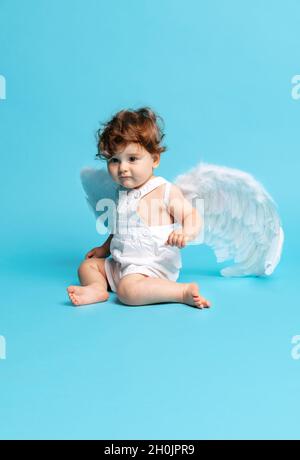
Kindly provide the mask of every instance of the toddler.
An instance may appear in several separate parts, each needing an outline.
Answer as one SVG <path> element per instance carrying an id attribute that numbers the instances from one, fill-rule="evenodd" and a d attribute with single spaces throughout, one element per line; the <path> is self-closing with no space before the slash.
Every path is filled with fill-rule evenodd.
<path id="1" fill-rule="evenodd" d="M 209 308 L 210 302 L 200 295 L 197 283 L 176 283 L 182 263 L 180 249 L 199 234 L 202 225 L 199 213 L 184 197 L 179 187 L 172 184 L 162 177 L 154 175 L 154 170 L 159 166 L 161 155 L 167 148 L 160 145 L 164 135 L 159 124 L 160 117 L 146 107 L 138 110 L 123 110 L 118 113 L 98 131 L 98 152 L 97 157 L 106 161 L 108 172 L 113 181 L 118 184 L 118 197 L 115 230 L 100 247 L 93 248 L 86 255 L 78 270 L 78 274 L 81 286 L 69 286 L 67 290 L 71 301 L 76 306 L 106 301 L 109 297 L 108 291 L 115 291 L 120 301 L 127 305 L 142 305 L 169 302 L 183 303 L 199 308 Z"/>

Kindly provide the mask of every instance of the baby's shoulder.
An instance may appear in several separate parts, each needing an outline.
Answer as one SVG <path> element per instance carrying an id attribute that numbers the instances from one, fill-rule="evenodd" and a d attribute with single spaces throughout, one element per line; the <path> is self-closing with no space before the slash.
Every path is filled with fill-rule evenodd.
<path id="1" fill-rule="evenodd" d="M 161 209 L 166 207 L 170 211 L 172 203 L 176 203 L 181 202 L 184 198 L 183 194 L 180 188 L 176 185 L 168 181 L 167 181 L 156 188 L 145 197 L 146 201 L 153 202 L 153 198 Z"/>
<path id="2" fill-rule="evenodd" d="M 156 192 L 163 198 L 166 193 L 168 193 L 168 195 L 173 197 L 175 198 L 182 197 L 183 195 L 181 189 L 175 184 L 165 179 L 167 181 L 157 187 L 152 191 L 155 192 Z"/>
<path id="3" fill-rule="evenodd" d="M 169 182 L 169 194 L 170 200 L 173 199 L 181 199 L 184 197 L 182 192 L 181 188 L 176 185 L 176 184 Z"/>

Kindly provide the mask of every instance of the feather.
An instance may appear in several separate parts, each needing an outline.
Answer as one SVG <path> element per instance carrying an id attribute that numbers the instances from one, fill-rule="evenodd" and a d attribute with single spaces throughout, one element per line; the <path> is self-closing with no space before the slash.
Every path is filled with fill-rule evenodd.
<path id="1" fill-rule="evenodd" d="M 197 196 L 204 200 L 204 243 L 213 249 L 218 262 L 223 262 L 233 260 L 234 264 L 221 270 L 223 276 L 271 275 L 280 260 L 284 238 L 283 232 L 275 203 L 264 187 L 249 174 L 240 170 L 214 165 L 200 163 L 187 172 L 176 177 L 173 182 L 179 187 L 187 200 Z"/>
<path id="2" fill-rule="evenodd" d="M 86 195 L 86 200 L 91 210 L 97 219 L 97 229 L 98 233 L 102 234 L 108 231 L 112 232 L 115 228 L 115 206 L 110 205 L 116 205 L 117 201 L 119 186 L 111 178 L 106 170 L 102 169 L 97 169 L 86 167 L 81 170 L 80 175 L 82 185 Z M 105 211 L 104 207 L 107 207 L 109 214 Z M 103 199 L 102 203 L 99 202 Z M 106 231 L 104 227 L 108 229 Z"/>
<path id="3" fill-rule="evenodd" d="M 255 276 L 270 275 L 274 271 L 280 260 L 284 239 L 284 235 L 279 216 L 273 199 L 259 182 L 246 172 L 221 166 L 200 163 L 189 171 L 176 177 L 173 181 L 181 190 L 186 199 L 192 203 L 196 199 L 203 199 L 203 209 L 201 210 L 204 226 L 201 239 L 189 242 L 186 244 L 199 244 L 204 243 L 213 249 L 218 262 L 233 261 L 233 264 L 221 270 L 222 276 Z M 113 182 L 107 171 L 103 169 L 84 168 L 81 172 L 81 181 L 85 192 L 88 205 L 97 218 L 97 228 L 103 226 L 110 227 L 106 220 L 107 216 L 104 210 L 98 206 L 100 200 L 112 200 L 116 205 L 118 198 L 119 185 Z"/>

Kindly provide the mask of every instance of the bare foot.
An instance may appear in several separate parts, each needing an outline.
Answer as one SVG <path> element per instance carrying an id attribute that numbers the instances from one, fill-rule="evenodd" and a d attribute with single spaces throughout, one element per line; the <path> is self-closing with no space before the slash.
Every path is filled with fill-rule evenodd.
<path id="1" fill-rule="evenodd" d="M 96 303 L 106 301 L 109 297 L 109 295 L 105 288 L 102 287 L 97 284 L 92 284 L 87 286 L 69 286 L 67 289 L 69 297 L 72 303 L 76 306 Z"/>
<path id="2" fill-rule="evenodd" d="M 183 303 L 190 305 L 194 307 L 202 309 L 203 308 L 209 308 L 212 304 L 206 299 L 200 295 L 198 285 L 197 283 L 187 283 L 183 290 Z"/>

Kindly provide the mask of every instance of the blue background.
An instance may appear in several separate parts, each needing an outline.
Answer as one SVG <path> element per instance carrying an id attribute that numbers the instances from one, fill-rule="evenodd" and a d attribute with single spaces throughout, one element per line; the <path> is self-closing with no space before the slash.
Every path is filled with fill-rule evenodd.
<path id="1" fill-rule="evenodd" d="M 0 72 L 6 79 L 6 100 L 0 100 L 1 204 L 1 281 L 0 334 L 6 338 L 7 360 L 0 360 L 0 439 L 165 439 L 300 438 L 299 418 L 300 362 L 291 358 L 292 337 L 300 333 L 298 284 L 299 280 L 299 132 L 300 100 L 292 99 L 292 77 L 300 72 L 299 0 L 206 0 L 113 0 L 0 0 Z M 103 241 L 96 232 L 94 219 L 85 202 L 78 173 L 83 166 L 102 166 L 95 160 L 95 130 L 119 109 L 140 107 L 148 104 L 164 118 L 167 150 L 156 173 L 170 180 L 202 160 L 248 171 L 261 181 L 277 202 L 286 238 L 281 264 L 270 278 L 222 279 L 211 249 L 204 247 L 187 247 L 182 252 L 184 265 L 179 281 L 197 281 L 214 305 L 209 311 L 201 311 L 179 304 L 165 304 L 133 308 L 122 305 L 112 293 L 108 302 L 82 308 L 71 307 L 65 287 L 77 282 L 76 270 L 86 252 Z"/>

